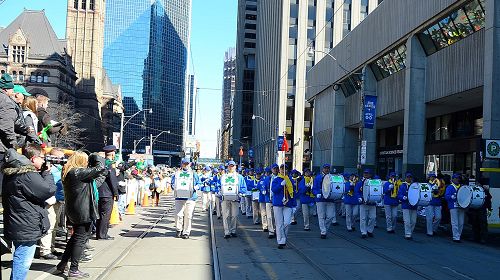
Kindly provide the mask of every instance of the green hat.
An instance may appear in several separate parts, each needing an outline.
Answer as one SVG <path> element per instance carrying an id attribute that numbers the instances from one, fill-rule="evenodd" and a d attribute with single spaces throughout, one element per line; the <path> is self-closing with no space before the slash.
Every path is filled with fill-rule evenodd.
<path id="1" fill-rule="evenodd" d="M 13 89 L 14 87 L 13 80 L 11 76 L 9 74 L 5 73 L 1 75 L 0 80 L 0 89 Z"/>
<path id="2" fill-rule="evenodd" d="M 14 93 L 20 93 L 26 96 L 33 96 L 29 93 L 28 93 L 24 87 L 20 85 L 15 85 L 13 89 L 14 91 Z"/>

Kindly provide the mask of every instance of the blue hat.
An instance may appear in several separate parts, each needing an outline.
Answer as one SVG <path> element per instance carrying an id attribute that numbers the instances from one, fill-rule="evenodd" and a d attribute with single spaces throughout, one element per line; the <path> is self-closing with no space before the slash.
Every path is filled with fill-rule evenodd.
<path id="1" fill-rule="evenodd" d="M 183 164 L 187 164 L 191 162 L 187 159 L 185 158 L 184 157 L 181 161 L 182 166 Z"/>
<path id="2" fill-rule="evenodd" d="M 374 179 L 380 179 L 380 176 L 376 175 L 375 174 Z"/>
<path id="3" fill-rule="evenodd" d="M 429 172 L 428 175 L 428 177 L 436 177 L 436 173 L 434 172 Z"/>
<path id="4" fill-rule="evenodd" d="M 118 149 L 117 148 L 117 147 L 113 145 L 107 145 L 109 146 L 105 146 L 103 149 L 104 152 L 112 152 Z"/>
<path id="5" fill-rule="evenodd" d="M 224 169 L 224 165 L 220 165 L 219 168 L 220 169 Z"/>
<path id="6" fill-rule="evenodd" d="M 452 175 L 452 179 L 456 179 L 461 178 L 461 174 L 457 173 L 455 173 Z"/>
<path id="7" fill-rule="evenodd" d="M 210 171 L 212 169 L 208 166 L 205 166 L 204 170 L 206 171 Z"/>
<path id="8" fill-rule="evenodd" d="M 325 164 L 321 167 L 324 168 L 330 168 L 331 167 L 330 164 Z"/>
<path id="9" fill-rule="evenodd" d="M 405 177 L 412 177 L 413 179 L 413 174 L 410 172 L 406 172 L 405 175 Z"/>
<path id="10" fill-rule="evenodd" d="M 255 171 L 255 173 L 260 174 L 264 173 L 262 172 L 264 171 L 260 168 L 257 168 Z"/>
<path id="11" fill-rule="evenodd" d="M 372 174 L 372 170 L 368 168 L 364 170 L 363 173 Z"/>
<path id="12" fill-rule="evenodd" d="M 263 170 L 267 173 L 271 172 L 271 168 L 269 167 L 267 167 Z"/>
<path id="13" fill-rule="evenodd" d="M 278 168 L 279 170 L 279 165 L 278 164 L 274 164 L 271 166 L 271 170 L 272 169 Z"/>
<path id="14" fill-rule="evenodd" d="M 344 173 L 342 174 L 344 178 L 346 178 L 350 177 L 350 174 L 348 173 Z"/>
<path id="15" fill-rule="evenodd" d="M 231 160 L 231 162 L 230 160 L 227 164 L 228 166 L 231 165 L 236 166 L 236 163 L 235 162 Z"/>
<path id="16" fill-rule="evenodd" d="M 389 177 L 395 177 L 398 175 L 394 172 L 390 172 Z"/>
<path id="17" fill-rule="evenodd" d="M 215 167 L 212 171 L 215 173 L 218 173 L 220 171 L 216 168 Z"/>

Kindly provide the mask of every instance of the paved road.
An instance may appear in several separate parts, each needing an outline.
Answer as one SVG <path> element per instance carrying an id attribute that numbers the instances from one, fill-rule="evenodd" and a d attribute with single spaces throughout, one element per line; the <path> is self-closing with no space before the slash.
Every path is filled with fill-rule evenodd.
<path id="1" fill-rule="evenodd" d="M 381 227 L 375 230 L 375 237 L 364 240 L 360 238 L 360 232 L 347 233 L 343 219 L 339 218 L 340 225 L 332 228 L 326 240 L 320 239 L 316 220 L 311 232 L 304 232 L 300 216 L 298 225 L 291 226 L 287 248 L 283 250 L 277 249 L 276 241 L 267 238 L 267 233 L 262 232 L 260 226 L 253 225 L 252 219 L 240 218 L 239 237 L 224 240 L 221 220 L 215 220 L 216 240 L 222 279 L 394 279 L 496 279 L 500 272 L 500 250 L 486 246 L 468 242 L 455 244 L 444 234 L 433 238 L 427 237 L 420 229 L 414 236 L 414 241 L 403 240 L 402 225 L 398 223 L 399 231 L 396 235 L 389 234 Z M 383 219 L 379 218 L 378 225 L 384 225 Z"/>
<path id="2" fill-rule="evenodd" d="M 137 208 L 137 215 L 127 216 L 123 223 L 110 230 L 110 235 L 115 236 L 115 241 L 101 241 L 91 240 L 91 245 L 95 247 L 93 262 L 80 265 L 82 270 L 91 274 L 91 279 L 212 279 L 212 259 L 210 243 L 209 227 L 207 213 L 199 209 L 201 203 L 198 203 L 194 220 L 192 236 L 189 240 L 178 239 L 174 237 L 175 233 L 173 210 L 174 203 L 173 197 L 163 197 L 160 207 Z M 58 261 L 42 261 L 35 258 L 27 279 L 41 280 L 46 279 L 65 279 L 61 276 L 52 274 Z M 8 254 L 2 256 L 2 279 L 9 279 L 12 255 Z"/>

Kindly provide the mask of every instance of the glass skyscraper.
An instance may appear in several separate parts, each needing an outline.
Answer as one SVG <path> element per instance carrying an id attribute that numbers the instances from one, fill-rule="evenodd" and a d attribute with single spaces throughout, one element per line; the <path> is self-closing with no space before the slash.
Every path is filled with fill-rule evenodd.
<path id="1" fill-rule="evenodd" d="M 134 147 L 134 142 L 146 137 L 137 146 L 137 151 L 142 151 L 149 143 L 149 135 L 160 135 L 153 144 L 155 159 L 160 162 L 164 161 L 161 156 L 172 155 L 177 155 L 182 151 L 183 139 L 183 129 L 186 86 L 186 77 L 190 32 L 191 10 L 191 0 L 107 0 L 106 7 L 104 51 L 103 64 L 111 80 L 122 86 L 123 99 L 126 115 L 129 116 L 143 109 L 152 109 L 152 114 L 147 111 L 136 116 L 125 126 L 123 143 L 125 152 L 130 152 Z"/>

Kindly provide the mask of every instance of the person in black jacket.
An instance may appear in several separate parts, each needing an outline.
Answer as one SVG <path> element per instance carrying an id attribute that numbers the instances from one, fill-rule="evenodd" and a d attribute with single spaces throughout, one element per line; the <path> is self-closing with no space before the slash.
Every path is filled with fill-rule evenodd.
<path id="1" fill-rule="evenodd" d="M 115 238 L 108 235 L 108 229 L 112 210 L 114 201 L 118 196 L 118 180 L 114 166 L 115 154 L 116 147 L 112 145 L 111 146 L 107 146 L 103 149 L 105 153 L 106 159 L 106 167 L 109 171 L 103 183 L 98 185 L 99 195 L 99 201 L 98 205 L 99 209 L 99 215 L 100 217 L 97 222 L 96 237 L 97 240 L 112 240 Z"/>
<path id="2" fill-rule="evenodd" d="M 14 126 L 17 116 L 15 105 L 13 101 L 10 97 L 13 93 L 14 84 L 11 76 L 6 73 L 0 76 L 0 146 L 0 169 L 2 168 L 4 161 L 5 154 L 9 148 L 14 148 L 14 149 L 18 147 Z M 4 172 L 0 172 L 0 196 L 2 191 L 3 173 Z"/>
<path id="3" fill-rule="evenodd" d="M 67 263 L 71 258 L 71 263 L 68 276 L 74 278 L 86 278 L 90 275 L 79 270 L 79 263 L 85 244 L 89 238 L 91 222 L 98 217 L 96 197 L 92 185 L 95 178 L 107 173 L 103 163 L 105 159 L 93 161 L 93 164 L 88 164 L 90 161 L 88 156 L 82 152 L 75 152 L 68 160 L 64 167 L 62 179 L 65 197 L 65 209 L 67 218 L 67 222 L 73 226 L 73 234 L 67 244 L 60 263 L 55 268 L 62 273 L 66 270 Z"/>
<path id="4" fill-rule="evenodd" d="M 19 154 L 13 149 L 9 149 L 5 155 L 5 163 L 3 167 L 4 179 L 5 184 L 3 189 L 2 202 L 4 209 L 3 217 L 4 219 L 4 233 L 6 238 L 14 243 L 15 250 L 13 256 L 13 261 L 11 279 L 25 279 L 32 262 L 35 252 L 37 243 L 47 232 L 50 226 L 47 210 L 45 208 L 45 200 L 51 197 L 55 194 L 55 186 L 53 182 L 53 178 L 50 172 L 50 164 L 45 164 L 44 160 L 41 156 L 41 148 L 32 145 L 25 148 L 25 156 Z"/>

